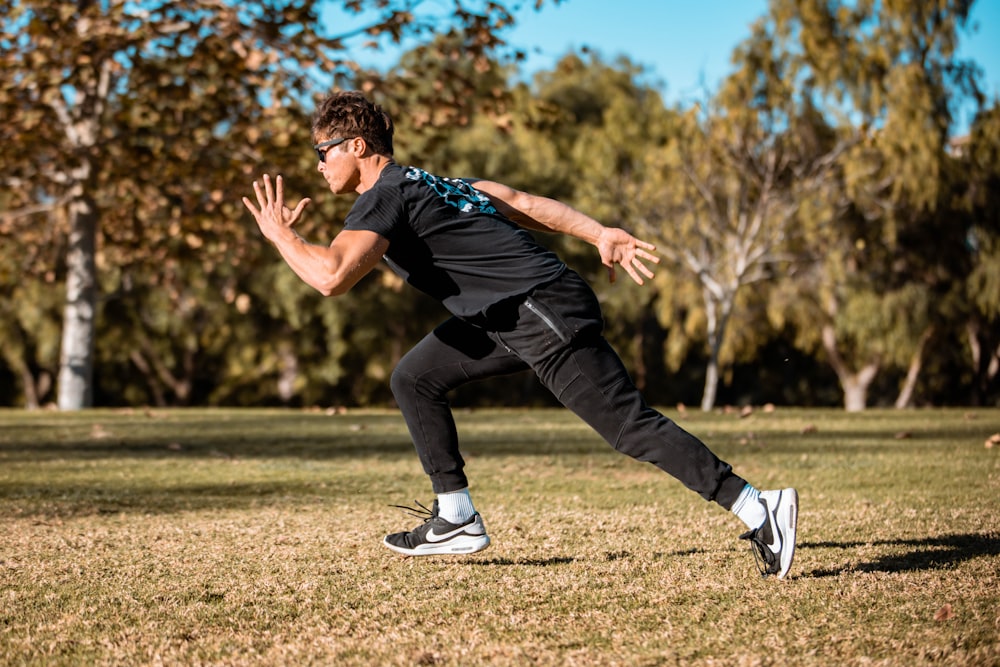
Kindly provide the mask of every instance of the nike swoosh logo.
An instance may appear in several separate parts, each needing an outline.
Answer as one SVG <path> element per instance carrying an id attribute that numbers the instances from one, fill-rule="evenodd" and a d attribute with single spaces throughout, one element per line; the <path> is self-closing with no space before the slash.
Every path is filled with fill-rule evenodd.
<path id="1" fill-rule="evenodd" d="M 426 539 L 430 542 L 441 542 L 456 536 L 464 532 L 469 526 L 465 525 L 453 530 L 438 535 L 433 528 L 426 533 Z"/>
<path id="2" fill-rule="evenodd" d="M 779 553 L 781 545 L 781 536 L 776 513 L 776 510 L 772 510 L 768 507 L 769 516 L 771 523 L 772 540 L 771 544 L 767 545 L 772 552 Z M 780 493 L 776 504 L 780 504 Z"/>

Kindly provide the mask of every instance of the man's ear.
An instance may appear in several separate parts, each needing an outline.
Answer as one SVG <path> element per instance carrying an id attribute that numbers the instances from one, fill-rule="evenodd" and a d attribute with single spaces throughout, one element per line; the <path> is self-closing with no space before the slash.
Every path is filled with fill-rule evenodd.
<path id="1" fill-rule="evenodd" d="M 348 144 L 349 148 L 354 155 L 359 158 L 369 157 L 371 154 L 368 148 L 367 142 L 361 137 L 353 137 Z"/>

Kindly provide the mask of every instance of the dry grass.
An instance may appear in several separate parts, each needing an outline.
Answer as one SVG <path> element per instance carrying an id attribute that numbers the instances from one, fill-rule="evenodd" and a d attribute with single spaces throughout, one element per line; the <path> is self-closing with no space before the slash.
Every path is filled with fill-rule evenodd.
<path id="1" fill-rule="evenodd" d="M 760 487 L 796 485 L 802 502 L 797 560 L 788 581 L 760 579 L 735 519 L 652 468 L 613 453 L 570 414 L 560 411 L 484 411 L 459 415 L 477 506 L 483 512 L 495 546 L 472 557 L 405 559 L 380 546 L 381 535 L 411 526 L 412 521 L 388 505 L 431 497 L 399 416 L 390 412 L 203 411 L 46 413 L 0 412 L 0 665 L 999 665 L 1000 655 L 1000 449 L 983 445 L 1000 427 L 998 411 L 842 412 L 781 410 L 749 416 L 688 414 L 676 418 Z"/>

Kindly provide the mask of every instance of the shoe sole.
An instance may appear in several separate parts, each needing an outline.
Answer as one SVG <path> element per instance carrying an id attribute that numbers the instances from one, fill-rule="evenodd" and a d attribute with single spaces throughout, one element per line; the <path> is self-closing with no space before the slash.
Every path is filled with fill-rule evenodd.
<path id="1" fill-rule="evenodd" d="M 489 537 L 485 534 L 480 536 L 463 536 L 444 543 L 428 543 L 422 544 L 413 549 L 396 546 L 383 539 L 383 544 L 391 550 L 404 555 L 411 556 L 452 555 L 464 555 L 478 552 L 487 548 L 491 542 Z"/>

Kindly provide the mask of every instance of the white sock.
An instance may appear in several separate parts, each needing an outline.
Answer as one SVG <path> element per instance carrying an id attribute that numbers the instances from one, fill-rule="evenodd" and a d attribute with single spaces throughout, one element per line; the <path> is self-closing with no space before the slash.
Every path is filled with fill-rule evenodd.
<path id="1" fill-rule="evenodd" d="M 765 508 L 759 500 L 759 491 L 748 483 L 732 506 L 731 511 L 735 514 L 751 529 L 755 529 L 761 526 L 767 518 Z"/>
<path id="2" fill-rule="evenodd" d="M 443 493 L 437 495 L 439 516 L 454 524 L 463 524 L 469 520 L 476 512 L 472 502 L 468 487 L 454 492 Z"/>

